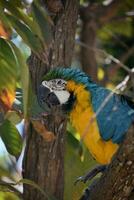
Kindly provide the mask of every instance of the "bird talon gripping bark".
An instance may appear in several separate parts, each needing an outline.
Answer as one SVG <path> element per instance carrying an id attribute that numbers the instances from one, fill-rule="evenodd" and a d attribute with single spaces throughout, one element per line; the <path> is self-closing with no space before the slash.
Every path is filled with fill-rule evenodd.
<path id="1" fill-rule="evenodd" d="M 85 176 L 81 176 L 79 177 L 75 180 L 74 185 L 75 185 L 80 182 L 86 183 Z"/>
<path id="2" fill-rule="evenodd" d="M 107 166 L 108 165 L 101 165 L 97 166 L 88 172 L 86 175 L 78 177 L 75 182 L 74 184 L 76 185 L 79 181 L 80 182 L 86 183 L 88 181 L 93 179 L 98 173 L 102 173 L 106 170 Z"/>

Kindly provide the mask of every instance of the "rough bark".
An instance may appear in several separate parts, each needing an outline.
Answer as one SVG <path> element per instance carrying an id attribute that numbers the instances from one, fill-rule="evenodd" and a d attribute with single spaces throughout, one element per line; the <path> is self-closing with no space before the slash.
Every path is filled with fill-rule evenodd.
<path id="1" fill-rule="evenodd" d="M 55 140 L 50 142 L 46 142 L 33 128 L 32 124 L 29 125 L 27 132 L 26 148 L 25 153 L 23 164 L 23 177 L 32 180 L 38 184 L 42 189 L 59 200 L 63 200 L 64 184 L 64 150 L 66 122 L 66 118 L 59 114 L 57 110 L 54 110 L 49 116 L 45 117 L 44 122 L 45 126 L 48 130 L 53 132 L 57 138 Z M 32 82 L 32 86 L 37 94 L 38 86 L 44 73 L 50 69 L 48 68 L 59 66 L 70 66 L 73 53 L 75 31 L 76 27 L 78 6 L 78 0 L 71 0 L 62 1 L 56 0 L 51 2 L 51 4 L 48 4 L 47 7 L 51 12 L 52 17 L 54 22 L 53 33 L 53 40 L 48 49 L 44 51 L 44 59 L 43 56 L 41 61 L 34 55 L 30 56 L 29 63 L 30 71 Z M 44 200 L 49 198 L 45 197 L 37 190 L 31 186 L 24 185 L 24 200 L 31 200 L 35 199 L 38 200 Z M 44 65 L 46 56 L 47 56 L 49 63 Z M 60 6 L 55 8 L 55 4 Z M 45 5 L 44 1 L 41 2 Z"/>
<path id="2" fill-rule="evenodd" d="M 133 200 L 134 198 L 134 124 L 128 131 L 126 138 L 120 147 L 119 150 L 113 159 L 106 172 L 103 174 L 99 180 L 96 185 L 94 185 L 91 191 L 90 196 L 90 200 L 103 200 L 101 199 L 110 200 Z"/>

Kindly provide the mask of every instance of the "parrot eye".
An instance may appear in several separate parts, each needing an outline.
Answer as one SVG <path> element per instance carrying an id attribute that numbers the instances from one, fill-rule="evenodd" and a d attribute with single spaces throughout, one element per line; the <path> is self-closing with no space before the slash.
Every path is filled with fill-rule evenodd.
<path id="1" fill-rule="evenodd" d="M 48 81 L 44 81 L 42 82 L 43 86 L 44 86 L 50 89 L 51 93 L 53 91 L 63 91 L 64 90 L 65 92 L 66 88 L 66 84 L 67 84 L 65 80 L 61 79 L 55 79 Z"/>
<path id="2" fill-rule="evenodd" d="M 57 84 L 61 85 L 62 81 L 60 79 L 59 81 L 58 79 Z"/>
<path id="3" fill-rule="evenodd" d="M 57 91 L 61 91 L 67 89 L 65 88 L 66 84 L 66 81 L 62 80 L 64 79 L 52 79 L 54 80 L 50 80 L 49 83 L 51 85 L 51 89 Z"/>

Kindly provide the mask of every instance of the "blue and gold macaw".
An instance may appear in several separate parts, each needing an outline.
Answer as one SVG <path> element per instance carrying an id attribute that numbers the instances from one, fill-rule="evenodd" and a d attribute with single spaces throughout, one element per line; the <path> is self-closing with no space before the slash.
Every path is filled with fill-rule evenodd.
<path id="1" fill-rule="evenodd" d="M 124 96 L 114 93 L 110 99 L 102 109 L 95 119 L 96 120 L 91 120 L 95 112 L 99 109 L 100 105 L 104 102 L 106 98 L 111 92 L 111 91 L 98 85 L 92 81 L 90 77 L 80 70 L 75 68 L 55 68 L 46 74 L 44 78 L 42 83 L 39 88 L 39 93 L 41 105 L 47 106 L 50 108 L 53 106 L 61 106 L 63 111 L 64 112 L 68 112 L 71 123 L 79 134 L 83 138 L 84 142 L 94 158 L 101 164 L 109 164 L 113 156 L 117 150 L 120 144 L 123 140 L 127 131 L 130 126 L 134 121 L 134 103 Z M 91 123 L 89 124 L 90 119 Z"/>

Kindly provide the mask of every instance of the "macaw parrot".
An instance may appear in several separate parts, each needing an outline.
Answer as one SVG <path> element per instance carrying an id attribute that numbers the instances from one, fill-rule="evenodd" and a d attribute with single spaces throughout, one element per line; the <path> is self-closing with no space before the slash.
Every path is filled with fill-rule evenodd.
<path id="1" fill-rule="evenodd" d="M 123 140 L 128 129 L 134 121 L 134 104 L 128 97 L 118 94 L 114 93 L 96 117 L 92 121 L 94 115 L 98 110 L 107 97 L 112 91 L 97 84 L 91 80 L 92 79 L 79 69 L 75 68 L 54 68 L 47 73 L 43 78 L 43 80 L 39 88 L 39 100 L 42 107 L 48 106 L 50 109 L 54 106 L 61 106 L 62 111 L 67 113 L 71 122 L 73 126 L 80 135 L 91 154 L 96 161 L 104 166 L 110 163 L 111 159 L 118 149 L 120 144 Z M 91 123 L 88 122 L 91 121 Z"/>

